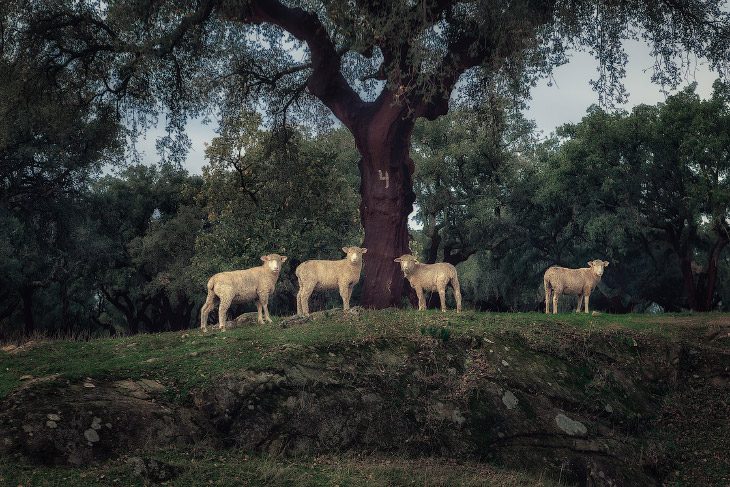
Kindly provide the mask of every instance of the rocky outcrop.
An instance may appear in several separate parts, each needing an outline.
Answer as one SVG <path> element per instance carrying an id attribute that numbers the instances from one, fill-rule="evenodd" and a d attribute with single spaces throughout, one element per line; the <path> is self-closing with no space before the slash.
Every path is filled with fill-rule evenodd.
<path id="1" fill-rule="evenodd" d="M 101 460 L 136 449 L 151 449 L 172 445 L 206 441 L 206 433 L 210 428 L 204 416 L 193 409 L 174 406 L 160 399 L 164 388 L 159 382 L 148 380 L 133 381 L 129 380 L 96 384 L 87 380 L 77 384 L 69 384 L 56 378 L 34 388 L 24 387 L 12 394 L 2 404 L 0 415 L 0 453 L 7 454 L 16 452 L 43 463 L 80 465 Z"/>
<path id="2" fill-rule="evenodd" d="M 173 444 L 207 443 L 223 448 L 233 446 L 253 451 L 300 455 L 349 451 L 394 453 L 414 456 L 433 455 L 489 461 L 544 472 L 569 483 L 588 485 L 650 485 L 660 483 L 675 467 L 676 457 L 667 451 L 665 425 L 678 429 L 676 410 L 700 390 L 708 392 L 704 397 L 726 397 L 730 367 L 729 351 L 706 344 L 681 344 L 623 331 L 580 334 L 553 331 L 549 334 L 504 332 L 488 336 L 461 336 L 446 341 L 424 336 L 386 340 L 372 339 L 322 347 L 292 347 L 283 361 L 285 365 L 274 370 L 239 370 L 192 392 L 182 402 L 168 399 L 163 384 L 147 380 L 68 384 L 58 379 L 19 389 L 0 404 L 0 454 L 20 454 L 42 462 L 81 464 L 136 450 L 149 450 Z M 717 399 L 715 417 L 730 414 L 727 404 Z"/>

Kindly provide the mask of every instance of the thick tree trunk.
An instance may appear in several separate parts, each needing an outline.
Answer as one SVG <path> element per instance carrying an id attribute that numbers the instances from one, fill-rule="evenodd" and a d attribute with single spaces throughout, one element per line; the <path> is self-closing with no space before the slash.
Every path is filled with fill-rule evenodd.
<path id="1" fill-rule="evenodd" d="M 404 291 L 404 278 L 398 264 L 394 262 L 395 258 L 410 252 L 409 244 L 408 219 L 415 197 L 412 188 L 413 163 L 409 155 L 410 140 L 413 122 L 401 120 L 388 124 L 379 123 L 377 117 L 372 119 L 362 132 L 355 134 L 357 145 L 362 157 L 360 161 L 361 187 L 361 200 L 360 213 L 365 235 L 364 247 L 368 249 L 364 256 L 363 289 L 361 304 L 365 307 L 380 309 L 400 305 Z"/>
<path id="2" fill-rule="evenodd" d="M 698 311 L 710 311 L 712 307 L 714 294 L 717 278 L 718 266 L 721 253 L 725 247 L 730 242 L 725 238 L 720 238 L 715 242 L 708 258 L 708 264 L 703 286 L 699 287 L 698 292 L 701 293 L 697 298 Z"/>

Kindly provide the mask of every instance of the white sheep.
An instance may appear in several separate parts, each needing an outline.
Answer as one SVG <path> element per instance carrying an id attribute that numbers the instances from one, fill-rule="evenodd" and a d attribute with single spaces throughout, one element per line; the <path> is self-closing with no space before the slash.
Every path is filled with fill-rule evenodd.
<path id="1" fill-rule="evenodd" d="M 262 307 L 264 312 L 266 321 L 271 322 L 268 307 L 268 301 L 273 292 L 280 273 L 282 263 L 286 261 L 287 257 L 277 254 L 270 254 L 261 257 L 263 264 L 257 267 L 241 270 L 217 273 L 210 278 L 207 284 L 208 293 L 206 301 L 201 310 L 201 330 L 207 331 L 208 316 L 214 305 L 215 298 L 219 299 L 219 329 L 225 329 L 227 311 L 232 303 L 247 302 L 255 299 L 258 310 L 258 323 L 263 324 L 262 313 Z"/>
<path id="2" fill-rule="evenodd" d="M 446 263 L 425 264 L 419 263 L 413 255 L 406 254 L 394 260 L 394 262 L 399 262 L 404 275 L 408 280 L 411 286 L 416 292 L 418 299 L 418 310 L 426 310 L 424 294 L 424 289 L 431 291 L 438 291 L 440 298 L 442 312 L 446 312 L 446 288 L 450 281 L 453 288 L 457 313 L 461 313 L 461 295 L 459 282 L 456 269 L 453 265 Z"/>
<path id="3" fill-rule="evenodd" d="M 550 302 L 552 293 L 553 313 L 558 313 L 558 299 L 561 294 L 576 295 L 578 296 L 577 312 L 580 312 L 584 296 L 585 298 L 585 313 L 589 313 L 589 298 L 591 293 L 601 279 L 605 268 L 609 265 L 609 261 L 596 260 L 588 262 L 589 268 L 572 269 L 557 266 L 553 266 L 547 269 L 544 275 L 545 301 L 545 310 L 546 314 L 550 314 Z"/>
<path id="4" fill-rule="evenodd" d="M 297 315 L 309 316 L 309 299 L 313 291 L 320 290 L 338 289 L 343 302 L 343 310 L 348 311 L 350 307 L 350 299 L 354 285 L 359 281 L 362 268 L 362 255 L 366 253 L 368 249 L 357 247 L 343 247 L 342 250 L 347 254 L 345 258 L 340 260 L 311 260 L 301 263 L 297 268 L 295 272 L 299 282 L 299 290 L 297 294 Z"/>

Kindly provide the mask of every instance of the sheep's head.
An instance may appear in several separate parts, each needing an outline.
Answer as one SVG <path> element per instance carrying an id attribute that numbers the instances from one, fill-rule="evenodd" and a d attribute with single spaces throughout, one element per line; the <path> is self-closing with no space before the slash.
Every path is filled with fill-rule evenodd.
<path id="1" fill-rule="evenodd" d="M 415 266 L 418 261 L 416 257 L 410 254 L 406 254 L 393 260 L 395 262 L 399 262 L 404 275 L 407 275 Z"/>
<path id="2" fill-rule="evenodd" d="M 262 256 L 261 259 L 264 263 L 264 266 L 268 268 L 272 273 L 278 273 L 281 269 L 282 265 L 287 259 L 288 257 L 277 254 L 267 254 L 269 255 Z"/>
<path id="3" fill-rule="evenodd" d="M 588 262 L 589 266 L 595 274 L 600 277 L 604 272 L 605 267 L 609 266 L 609 261 L 596 260 L 595 260 Z"/>
<path id="4" fill-rule="evenodd" d="M 342 249 L 347 255 L 347 259 L 353 264 L 359 264 L 362 260 L 362 255 L 367 252 L 367 248 L 353 247 L 343 247 Z"/>

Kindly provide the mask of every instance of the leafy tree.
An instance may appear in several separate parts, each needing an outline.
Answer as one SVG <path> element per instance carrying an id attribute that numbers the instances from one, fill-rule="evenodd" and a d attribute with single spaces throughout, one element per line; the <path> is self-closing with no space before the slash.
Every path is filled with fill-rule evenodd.
<path id="1" fill-rule="evenodd" d="M 202 180 L 170 165 L 159 167 L 138 165 L 127 168 L 118 176 L 106 176 L 95 183 L 89 202 L 101 211 L 90 236 L 95 250 L 88 258 L 86 272 L 93 278 L 100 297 L 100 321 L 112 327 L 119 324 L 118 316 L 122 318 L 122 325 L 118 327 L 131 333 L 185 328 L 194 323 L 194 312 L 197 302 L 191 267 L 197 237 L 202 228 L 204 213 L 194 200 L 201 189 Z"/>
<path id="2" fill-rule="evenodd" d="M 619 288 L 619 295 L 660 302 L 667 308 L 683 307 L 707 311 L 716 305 L 715 288 L 723 249 L 727 246 L 730 205 L 728 194 L 728 102 L 726 85 L 717 82 L 711 99 L 702 101 L 691 86 L 656 106 L 638 106 L 630 113 L 608 113 L 594 106 L 580 123 L 563 126 L 558 133 L 563 139 L 559 146 L 547 153 L 530 179 L 536 184 L 510 205 L 518 215 L 517 220 L 527 225 L 526 234 L 548 264 L 580 264 L 598 253 L 614 261 L 609 279 Z"/>
<path id="3" fill-rule="evenodd" d="M 622 98 L 621 78 L 626 59 L 621 47 L 622 38 L 642 38 L 650 42 L 658 59 L 655 80 L 676 84 L 680 72 L 674 60 L 688 51 L 708 59 L 720 71 L 727 65 L 728 16 L 721 0 L 673 1 L 546 1 L 522 0 L 508 4 L 487 0 L 466 3 L 447 0 L 405 1 L 362 0 L 352 1 L 206 0 L 118 2 L 62 0 L 51 2 L 6 2 L 3 6 L 3 56 L 36 58 L 70 93 L 82 86 L 94 92 L 93 100 L 102 103 L 111 98 L 142 127 L 165 107 L 170 131 L 183 132 L 185 115 L 206 113 L 213 104 L 234 113 L 265 99 L 273 116 L 309 118 L 326 107 L 353 134 L 360 157 L 362 223 L 365 230 L 366 255 L 363 303 L 374 308 L 398 304 L 404 281 L 392 258 L 408 250 L 407 220 L 414 198 L 411 181 L 414 166 L 409 153 L 412 132 L 417 118 L 433 120 L 447 113 L 452 92 L 459 83 L 471 97 L 481 94 L 485 79 L 508 78 L 515 91 L 523 95 L 535 77 L 566 61 L 565 52 L 570 47 L 588 47 L 601 62 L 595 88 L 609 98 Z M 187 147 L 185 137 L 163 141 L 163 147 L 173 159 Z"/>
<path id="4" fill-rule="evenodd" d="M 219 136 L 212 141 L 205 153 L 211 164 L 204 169 L 205 185 L 201 195 L 208 217 L 205 231 L 197 238 L 195 259 L 196 282 L 201 293 L 212 273 L 260 265 L 260 255 L 277 252 L 290 257 L 277 286 L 276 308 L 293 309 L 296 280 L 294 270 L 301 260 L 312 258 L 340 258 L 342 247 L 362 238 L 357 210 L 356 175 L 353 170 L 353 162 L 357 157 L 352 138 L 342 130 L 314 136 L 292 128 L 286 128 L 268 131 L 261 128 L 261 118 L 253 113 L 224 123 Z"/>
<path id="5" fill-rule="evenodd" d="M 436 262 L 441 254 L 444 261 L 455 265 L 465 261 L 480 249 L 492 249 L 504 244 L 510 239 L 515 227 L 504 212 L 516 165 L 524 152 L 531 150 L 535 143 L 532 123 L 524 119 L 516 107 L 504 108 L 510 101 L 496 95 L 491 98 L 491 105 L 477 109 L 467 108 L 453 112 L 432 122 L 416 123 L 413 141 L 413 151 L 416 164 L 414 183 L 418 206 L 416 217 L 424 226 L 425 246 L 425 262 Z"/>
<path id="6" fill-rule="evenodd" d="M 75 271 L 82 256 L 74 237 L 80 223 L 78 213 L 80 195 L 105 162 L 117 160 L 121 149 L 120 128 L 113 108 L 103 103 L 92 105 L 84 100 L 85 90 L 68 92 L 56 85 L 54 78 L 30 59 L 1 56 L 0 61 L 0 222 L 0 239 L 4 255 L 0 277 L 0 319 L 13 322 L 15 313 L 19 311 L 24 333 L 30 335 L 36 330 L 40 294 L 55 294 L 61 307 L 58 314 L 53 316 L 64 329 L 70 329 L 79 310 L 72 310 L 72 291 L 77 282 Z M 14 35 L 3 29 L 2 53 L 9 49 L 6 42 Z M 52 319 L 45 313 L 45 321 Z"/>

